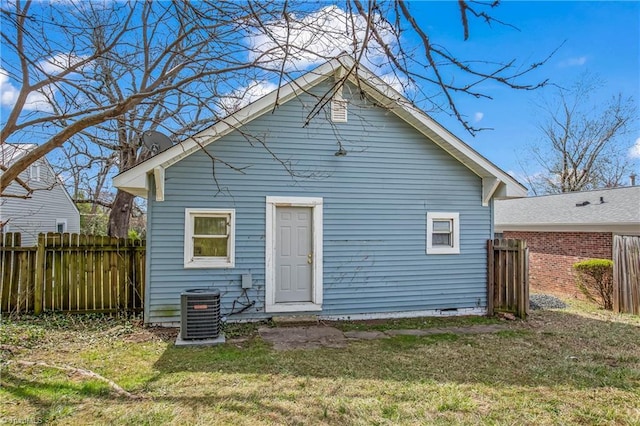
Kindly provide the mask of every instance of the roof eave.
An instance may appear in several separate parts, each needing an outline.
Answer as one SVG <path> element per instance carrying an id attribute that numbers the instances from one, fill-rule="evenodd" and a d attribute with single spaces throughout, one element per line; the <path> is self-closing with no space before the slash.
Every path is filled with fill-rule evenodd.
<path id="1" fill-rule="evenodd" d="M 337 69 L 350 64 L 344 64 L 345 57 L 334 59 L 307 73 L 276 91 L 272 92 L 232 114 L 210 127 L 186 139 L 180 143 L 134 167 L 115 176 L 113 180 L 114 186 L 132 194 L 146 198 L 147 190 L 147 184 L 146 175 L 158 166 L 166 168 L 236 129 L 238 127 L 274 109 L 278 104 L 282 104 L 323 81 L 326 76 L 331 74 Z"/>
<path id="2" fill-rule="evenodd" d="M 158 167 L 167 168 L 199 149 L 204 147 L 246 123 L 274 109 L 278 104 L 282 104 L 318 84 L 341 67 L 350 68 L 356 64 L 350 56 L 341 56 L 331 60 L 271 93 L 243 108 L 212 126 L 138 165 L 114 177 L 114 186 L 138 196 L 146 197 L 148 192 L 146 175 Z M 481 178 L 496 178 L 500 182 L 491 197 L 499 198 L 518 198 L 527 196 L 527 189 L 513 178 L 452 134 L 434 120 L 414 106 L 402 95 L 374 74 L 360 66 L 358 73 L 358 84 L 365 92 L 431 140 Z M 355 78 L 352 72 L 350 78 L 353 82 Z"/>

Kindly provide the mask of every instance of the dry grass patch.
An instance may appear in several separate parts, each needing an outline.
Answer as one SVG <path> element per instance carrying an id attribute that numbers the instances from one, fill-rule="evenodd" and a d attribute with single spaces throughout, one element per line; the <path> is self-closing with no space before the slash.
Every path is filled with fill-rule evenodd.
<path id="1" fill-rule="evenodd" d="M 422 337 L 406 336 L 350 343 L 348 348 L 274 351 L 256 335 L 253 327 L 245 326 L 246 340 L 209 348 L 175 348 L 171 333 L 155 333 L 127 320 L 75 319 L 75 325 L 65 326 L 62 320 L 4 320 L 0 327 L 0 343 L 13 344 L 25 338 L 25 348 L 15 354 L 4 352 L 0 381 L 0 418 L 15 421 L 41 421 L 57 424 L 334 424 L 640 424 L 640 318 L 627 315 L 616 315 L 574 302 L 564 311 L 535 311 L 527 322 L 510 322 L 505 330 L 493 334 L 461 335 L 446 333 Z M 106 384 L 47 368 L 25 368 L 6 362 L 17 359 L 62 364 L 92 370 L 144 399 L 134 400 L 115 396 Z M 392 322 L 388 328 L 438 327 L 469 325 L 466 319 L 441 320 L 416 319 L 412 322 Z M 382 323 L 366 324 L 342 323 L 344 329 L 385 329 Z M 469 320 L 483 324 L 493 319 Z M 234 335 L 244 334 L 241 327 L 234 330 Z"/>

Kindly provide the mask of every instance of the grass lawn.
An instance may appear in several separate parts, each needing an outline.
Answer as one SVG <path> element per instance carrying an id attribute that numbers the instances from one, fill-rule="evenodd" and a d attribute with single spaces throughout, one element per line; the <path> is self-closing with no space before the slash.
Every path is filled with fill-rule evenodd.
<path id="1" fill-rule="evenodd" d="M 127 320 L 86 316 L 47 316 L 39 318 L 3 319 L 0 325 L 0 344 L 22 347 L 2 351 L 0 378 L 0 423 L 105 424 L 157 425 L 162 424 L 363 424 L 619 424 L 640 425 L 640 317 L 607 313 L 585 303 L 571 302 L 567 310 L 533 311 L 529 320 L 508 322 L 507 329 L 493 334 L 459 335 L 448 333 L 421 337 L 403 336 L 380 340 L 352 342 L 347 348 L 275 351 L 257 336 L 253 325 L 230 327 L 226 336 L 245 336 L 221 346 L 204 348 L 176 348 L 168 331 L 149 330 Z M 493 323 L 493 318 L 451 319 L 419 319 L 370 324 L 341 323 L 341 329 L 427 328 Z M 90 370 L 113 381 L 139 398 L 118 397 L 105 382 L 65 371 L 38 366 L 17 365 L 16 360 L 38 361 Z"/>

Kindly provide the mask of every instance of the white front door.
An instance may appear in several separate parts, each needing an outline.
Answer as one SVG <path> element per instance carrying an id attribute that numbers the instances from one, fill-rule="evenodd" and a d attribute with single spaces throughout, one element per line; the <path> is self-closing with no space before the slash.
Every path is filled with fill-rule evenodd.
<path id="1" fill-rule="evenodd" d="M 276 206 L 276 237 L 275 254 L 276 290 L 275 303 L 292 302 L 312 302 L 312 265 L 313 259 L 312 244 L 312 207 L 292 207 Z"/>
<path id="2" fill-rule="evenodd" d="M 265 312 L 290 312 L 317 311 L 322 309 L 322 198 L 296 197 L 267 197 L 266 202 L 265 303 Z"/>

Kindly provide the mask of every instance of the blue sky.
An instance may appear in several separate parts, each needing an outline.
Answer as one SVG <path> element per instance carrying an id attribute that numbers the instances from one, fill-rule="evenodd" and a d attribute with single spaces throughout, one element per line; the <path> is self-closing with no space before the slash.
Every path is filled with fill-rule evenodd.
<path id="1" fill-rule="evenodd" d="M 457 2 L 412 2 L 411 7 L 422 25 L 427 25 L 432 41 L 446 46 L 466 59 L 489 59 L 505 61 L 516 57 L 521 64 L 528 64 L 543 58 L 555 49 L 559 48 L 553 57 L 542 67 L 524 78 L 522 82 L 534 82 L 549 78 L 553 83 L 568 86 L 586 71 L 597 74 L 606 81 L 606 86 L 593 95 L 604 100 L 618 93 L 640 100 L 640 2 L 551 2 L 505 1 L 492 12 L 495 17 L 518 28 L 496 25 L 489 27 L 476 20 L 471 24 L 469 41 L 463 42 L 461 25 L 453 25 L 451 17 L 457 15 Z M 541 139 L 535 124 L 542 118 L 532 103 L 541 96 L 550 95 L 554 88 L 548 87 L 533 92 L 512 90 L 492 84 L 484 87 L 484 92 L 492 96 L 494 100 L 480 100 L 458 96 L 457 101 L 464 113 L 472 119 L 482 117 L 476 125 L 495 129 L 482 131 L 474 137 L 467 133 L 455 119 L 444 114 L 432 113 L 434 118 L 501 168 L 521 177 L 523 172 L 520 162 L 526 162 L 528 155 L 527 147 Z M 640 143 L 640 117 L 636 117 L 634 132 L 628 136 L 629 144 Z M 635 159 L 635 170 L 640 175 L 640 159 Z M 531 167 L 527 172 L 536 173 L 537 169 Z"/>

